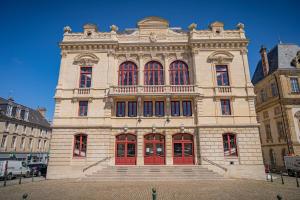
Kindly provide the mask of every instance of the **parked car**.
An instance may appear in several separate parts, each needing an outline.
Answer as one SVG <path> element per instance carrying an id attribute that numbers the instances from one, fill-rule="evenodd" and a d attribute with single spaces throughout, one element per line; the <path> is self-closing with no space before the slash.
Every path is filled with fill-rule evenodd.
<path id="1" fill-rule="evenodd" d="M 7 160 L 5 161 L 0 161 L 0 178 L 2 178 L 3 179 L 5 175 L 5 170 L 7 167 L 7 179 L 10 180 L 18 176 L 30 177 L 30 170 L 27 166 L 25 162 L 21 161 L 11 160 Z"/>
<path id="2" fill-rule="evenodd" d="M 31 169 L 30 174 L 36 176 L 46 176 L 47 170 L 47 165 L 43 163 L 32 163 L 28 164 L 28 167 Z"/>
<path id="3" fill-rule="evenodd" d="M 300 175 L 300 156 L 284 156 L 285 166 L 289 176 L 294 176 L 295 174 L 296 171 L 299 177 Z"/>

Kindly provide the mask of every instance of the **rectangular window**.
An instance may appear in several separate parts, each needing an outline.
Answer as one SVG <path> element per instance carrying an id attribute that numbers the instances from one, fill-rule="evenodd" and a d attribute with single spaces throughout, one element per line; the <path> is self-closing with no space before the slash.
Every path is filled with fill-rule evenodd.
<path id="1" fill-rule="evenodd" d="M 38 142 L 38 148 L 40 151 L 41 145 L 41 139 L 39 139 Z"/>
<path id="2" fill-rule="evenodd" d="M 144 116 L 147 117 L 152 117 L 153 115 L 153 105 L 152 101 L 144 101 Z"/>
<path id="3" fill-rule="evenodd" d="M 25 118 L 25 110 L 21 110 L 20 114 L 20 118 L 24 120 Z"/>
<path id="4" fill-rule="evenodd" d="M 47 147 L 47 142 L 48 141 L 44 140 L 43 148 L 45 152 Z"/>
<path id="5" fill-rule="evenodd" d="M 30 150 L 32 150 L 33 144 L 33 139 L 31 137 L 29 140 L 28 146 Z"/>
<path id="6" fill-rule="evenodd" d="M 218 86 L 229 86 L 229 84 L 228 69 L 226 65 L 216 65 L 216 70 L 217 82 Z"/>
<path id="7" fill-rule="evenodd" d="M 171 101 L 171 116 L 180 116 L 180 101 Z"/>
<path id="8" fill-rule="evenodd" d="M 91 87 L 92 71 L 92 67 L 81 67 L 80 70 L 80 88 L 89 88 Z"/>
<path id="9" fill-rule="evenodd" d="M 182 102 L 183 112 L 183 116 L 192 116 L 192 105 L 191 101 L 184 101 Z"/>
<path id="10" fill-rule="evenodd" d="M 87 136 L 82 134 L 78 135 L 75 135 L 74 138 L 74 145 L 73 156 L 76 157 L 86 157 L 87 143 Z"/>
<path id="11" fill-rule="evenodd" d="M 272 97 L 274 97 L 278 96 L 278 92 L 277 87 L 275 83 L 272 83 L 271 86 Z"/>
<path id="12" fill-rule="evenodd" d="M 283 123 L 280 121 L 278 121 L 277 124 L 277 130 L 279 139 L 284 139 L 284 132 Z"/>
<path id="13" fill-rule="evenodd" d="M 290 78 L 291 89 L 292 93 L 299 93 L 300 91 L 299 87 L 298 78 Z"/>
<path id="14" fill-rule="evenodd" d="M 26 130 L 27 126 L 25 124 L 23 127 L 23 133 L 26 133 Z"/>
<path id="15" fill-rule="evenodd" d="M 136 117 L 137 115 L 137 102 L 133 101 L 129 101 L 128 104 L 128 117 Z"/>
<path id="16" fill-rule="evenodd" d="M 158 117 L 164 116 L 164 102 L 162 101 L 156 101 L 155 104 L 155 116 L 159 116 Z"/>
<path id="17" fill-rule="evenodd" d="M 15 148 L 16 146 L 16 142 L 17 136 L 14 136 L 12 137 L 11 148 Z"/>
<path id="18" fill-rule="evenodd" d="M 265 102 L 267 98 L 266 95 L 265 91 L 263 90 L 261 90 L 260 93 L 260 97 L 262 102 Z"/>
<path id="19" fill-rule="evenodd" d="M 87 116 L 88 110 L 88 101 L 79 101 L 79 116 Z"/>
<path id="20" fill-rule="evenodd" d="M 6 146 L 7 135 L 3 135 L 1 143 L 1 148 L 7 147 Z"/>
<path id="21" fill-rule="evenodd" d="M 224 134 L 223 137 L 223 141 L 224 155 L 227 156 L 238 156 L 236 140 L 236 135 L 230 134 Z"/>
<path id="22" fill-rule="evenodd" d="M 265 126 L 266 138 L 268 140 L 272 140 L 272 137 L 270 124 L 266 124 Z"/>
<path id="23" fill-rule="evenodd" d="M 125 102 L 117 102 L 117 106 L 116 115 L 118 117 L 124 117 L 125 115 Z"/>
<path id="24" fill-rule="evenodd" d="M 230 100 L 228 99 L 222 99 L 221 101 L 221 105 L 222 115 L 231 115 L 231 109 Z"/>

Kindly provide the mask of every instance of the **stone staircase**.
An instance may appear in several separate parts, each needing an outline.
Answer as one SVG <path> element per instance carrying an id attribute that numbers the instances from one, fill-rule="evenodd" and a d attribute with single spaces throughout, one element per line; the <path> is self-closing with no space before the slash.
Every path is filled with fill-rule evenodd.
<path id="1" fill-rule="evenodd" d="M 92 173 L 85 175 L 85 177 L 81 180 L 92 181 L 139 181 L 137 180 L 144 181 L 158 181 L 181 180 L 216 180 L 225 179 L 224 177 L 199 165 L 194 166 L 110 166 Z"/>

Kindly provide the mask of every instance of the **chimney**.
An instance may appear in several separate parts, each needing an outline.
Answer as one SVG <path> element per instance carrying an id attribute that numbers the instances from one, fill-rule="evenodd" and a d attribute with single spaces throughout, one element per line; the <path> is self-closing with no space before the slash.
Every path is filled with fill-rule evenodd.
<path id="1" fill-rule="evenodd" d="M 261 47 L 260 52 L 262 64 L 264 77 L 265 76 L 267 76 L 269 72 L 269 65 L 268 60 L 267 51 L 266 47 L 262 46 Z"/>
<path id="2" fill-rule="evenodd" d="M 46 110 L 47 109 L 43 107 L 39 107 L 36 109 L 45 119 Z"/>

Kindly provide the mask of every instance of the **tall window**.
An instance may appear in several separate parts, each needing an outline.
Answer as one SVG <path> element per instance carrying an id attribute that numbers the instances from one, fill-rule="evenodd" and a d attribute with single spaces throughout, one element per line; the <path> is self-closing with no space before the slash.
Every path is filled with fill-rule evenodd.
<path id="1" fill-rule="evenodd" d="M 144 115 L 145 117 L 149 117 L 153 116 L 153 105 L 152 101 L 144 101 Z"/>
<path id="2" fill-rule="evenodd" d="M 171 101 L 171 116 L 180 116 L 180 101 Z"/>
<path id="3" fill-rule="evenodd" d="M 273 98 L 274 97 L 278 96 L 278 92 L 277 87 L 275 83 L 272 83 L 271 86 L 271 90 Z"/>
<path id="4" fill-rule="evenodd" d="M 79 101 L 79 116 L 87 116 L 88 110 L 88 101 Z"/>
<path id="5" fill-rule="evenodd" d="M 86 157 L 87 141 L 87 135 L 83 134 L 79 134 L 74 136 L 74 145 L 73 156 L 76 157 Z"/>
<path id="6" fill-rule="evenodd" d="M 137 115 L 137 102 L 135 101 L 129 101 L 128 104 L 128 117 L 136 117 Z"/>
<path id="7" fill-rule="evenodd" d="M 163 85 L 164 83 L 164 77 L 163 68 L 161 64 L 159 62 L 155 61 L 150 61 L 145 65 L 144 72 L 144 81 L 145 85 Z"/>
<path id="8" fill-rule="evenodd" d="M 183 116 L 192 116 L 192 106 L 191 101 L 183 101 L 182 104 L 183 112 Z"/>
<path id="9" fill-rule="evenodd" d="M 223 134 L 223 141 L 224 155 L 227 156 L 238 156 L 236 140 L 236 135 L 228 133 L 227 134 Z"/>
<path id="10" fill-rule="evenodd" d="M 164 116 L 164 102 L 162 101 L 156 101 L 155 104 L 155 116 L 159 116 L 158 117 Z"/>
<path id="11" fill-rule="evenodd" d="M 137 85 L 137 79 L 138 75 L 137 66 L 132 62 L 127 61 L 127 62 L 122 63 L 119 67 L 119 77 L 118 84 L 121 85 Z"/>
<path id="12" fill-rule="evenodd" d="M 91 87 L 92 71 L 92 67 L 81 67 L 80 70 L 80 88 L 89 88 Z"/>
<path id="13" fill-rule="evenodd" d="M 277 124 L 277 130 L 279 139 L 284 139 L 284 130 L 282 121 L 278 121 Z"/>
<path id="14" fill-rule="evenodd" d="M 270 149 L 269 152 L 270 162 L 271 168 L 274 168 L 276 165 L 276 157 L 275 153 L 273 149 Z"/>
<path id="15" fill-rule="evenodd" d="M 21 140 L 20 145 L 20 149 L 22 149 L 22 151 L 25 147 L 25 137 L 22 137 Z"/>
<path id="16" fill-rule="evenodd" d="M 118 117 L 124 117 L 125 115 L 125 102 L 117 102 L 117 106 L 116 115 Z"/>
<path id="17" fill-rule="evenodd" d="M 291 90 L 293 93 L 299 93 L 300 91 L 298 80 L 298 78 L 290 78 Z"/>
<path id="18" fill-rule="evenodd" d="M 218 86 L 229 86 L 228 68 L 227 65 L 216 65 L 216 70 L 217 82 Z"/>
<path id="19" fill-rule="evenodd" d="M 6 146 L 7 135 L 3 135 L 1 143 L 1 147 L 0 145 L 1 148 L 7 147 Z"/>
<path id="20" fill-rule="evenodd" d="M 13 136 L 12 139 L 11 144 L 11 148 L 15 148 L 16 146 L 16 142 L 17 136 Z"/>
<path id="21" fill-rule="evenodd" d="M 221 99 L 220 102 L 221 100 L 221 105 L 222 115 L 231 115 L 231 109 L 230 100 L 228 99 Z"/>
<path id="22" fill-rule="evenodd" d="M 268 140 L 272 140 L 272 137 L 270 124 L 266 124 L 265 126 L 266 138 Z"/>
<path id="23" fill-rule="evenodd" d="M 188 65 L 182 61 L 175 61 L 171 63 L 170 68 L 170 84 L 173 85 L 187 85 L 190 83 L 189 78 L 189 76 Z"/>
<path id="24" fill-rule="evenodd" d="M 29 140 L 28 147 L 31 151 L 32 150 L 33 144 L 33 139 L 31 137 Z"/>
<path id="25" fill-rule="evenodd" d="M 25 120 L 25 110 L 21 110 L 20 114 L 20 118 L 24 120 Z"/>

